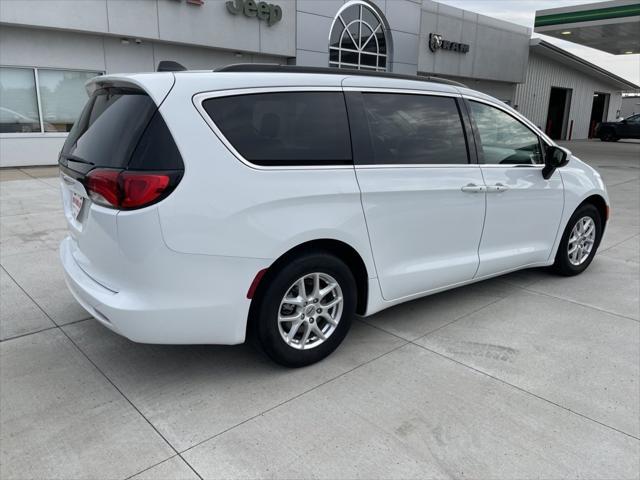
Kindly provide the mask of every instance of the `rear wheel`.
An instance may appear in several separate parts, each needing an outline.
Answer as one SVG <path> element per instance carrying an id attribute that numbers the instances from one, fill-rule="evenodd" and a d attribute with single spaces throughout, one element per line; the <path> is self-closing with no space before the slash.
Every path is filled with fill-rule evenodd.
<path id="1" fill-rule="evenodd" d="M 601 141 L 607 142 L 611 142 L 619 140 L 618 139 L 615 134 L 613 130 L 609 129 L 605 129 L 602 133 L 601 131 L 600 137 Z"/>
<path id="2" fill-rule="evenodd" d="M 593 204 L 585 204 L 578 208 L 571 217 L 566 227 L 558 249 L 554 265 L 554 269 L 560 274 L 568 276 L 576 275 L 584 271 L 592 261 L 599 245 L 602 233 L 602 220 L 598 210 Z"/>
<path id="3" fill-rule="evenodd" d="M 299 367 L 314 363 L 324 358 L 338 347 L 348 332 L 356 305 L 356 283 L 350 270 L 339 258 L 327 253 L 307 253 L 295 259 L 280 269 L 269 281 L 261 296 L 255 326 L 259 343 L 270 358 L 283 365 L 291 367 Z"/>

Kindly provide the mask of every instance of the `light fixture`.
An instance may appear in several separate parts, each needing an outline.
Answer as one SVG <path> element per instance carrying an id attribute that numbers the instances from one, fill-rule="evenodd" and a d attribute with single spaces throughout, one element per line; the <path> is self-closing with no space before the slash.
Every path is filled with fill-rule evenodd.
<path id="1" fill-rule="evenodd" d="M 635 52 L 631 51 L 627 51 L 623 53 L 627 54 L 632 54 Z"/>
<path id="2" fill-rule="evenodd" d="M 562 30 L 561 35 L 569 35 L 573 32 L 569 31 L 563 31 Z"/>
<path id="3" fill-rule="evenodd" d="M 127 38 L 121 38 L 121 44 L 126 45 L 130 43 L 129 39 Z"/>

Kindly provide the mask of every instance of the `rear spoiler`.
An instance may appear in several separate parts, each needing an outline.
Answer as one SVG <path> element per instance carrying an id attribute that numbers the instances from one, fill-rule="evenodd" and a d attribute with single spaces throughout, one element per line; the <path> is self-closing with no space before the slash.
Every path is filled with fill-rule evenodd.
<path id="1" fill-rule="evenodd" d="M 90 97 L 96 89 L 107 87 L 121 87 L 141 90 L 150 96 L 157 105 L 161 104 L 171 90 L 175 82 L 175 77 L 172 73 L 168 73 L 160 75 L 156 73 L 143 73 L 141 74 L 103 75 L 92 78 L 84 85 Z"/>

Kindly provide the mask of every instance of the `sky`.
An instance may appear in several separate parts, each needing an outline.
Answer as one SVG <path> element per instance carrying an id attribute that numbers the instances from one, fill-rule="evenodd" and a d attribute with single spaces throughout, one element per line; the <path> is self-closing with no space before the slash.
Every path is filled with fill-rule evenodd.
<path id="1" fill-rule="evenodd" d="M 436 0 L 452 6 L 508 21 L 533 28 L 536 10 L 590 3 L 597 3 L 597 0 Z M 614 55 L 594 49 L 551 37 L 533 33 L 534 37 L 539 36 L 552 43 L 601 67 L 606 69 L 619 76 L 629 80 L 640 86 L 640 54 L 626 55 Z"/>

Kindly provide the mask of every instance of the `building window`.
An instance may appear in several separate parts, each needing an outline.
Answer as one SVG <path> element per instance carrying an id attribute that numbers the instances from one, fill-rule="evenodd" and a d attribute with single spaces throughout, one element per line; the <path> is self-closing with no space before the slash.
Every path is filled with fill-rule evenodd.
<path id="1" fill-rule="evenodd" d="M 85 88 L 85 82 L 99 74 L 92 72 L 81 72 L 75 71 L 38 69 L 38 82 L 44 128 L 44 132 L 68 132 L 79 115 L 87 99 Z"/>
<path id="2" fill-rule="evenodd" d="M 33 69 L 10 68 L 0 67 L 0 133 L 28 132 L 40 132 L 41 127 L 37 99 L 35 77 Z"/>
<path id="3" fill-rule="evenodd" d="M 389 63 L 389 51 L 385 25 L 381 16 L 373 7 L 362 1 L 354 0 L 341 8 L 333 22 L 330 35 L 329 50 L 329 66 L 333 67 L 380 71 L 386 71 Z"/>
<path id="4" fill-rule="evenodd" d="M 86 81 L 102 73 L 97 72 L 9 67 L 0 67 L 0 133 L 23 133 L 68 132 L 79 115 L 88 97 L 85 88 Z"/>

